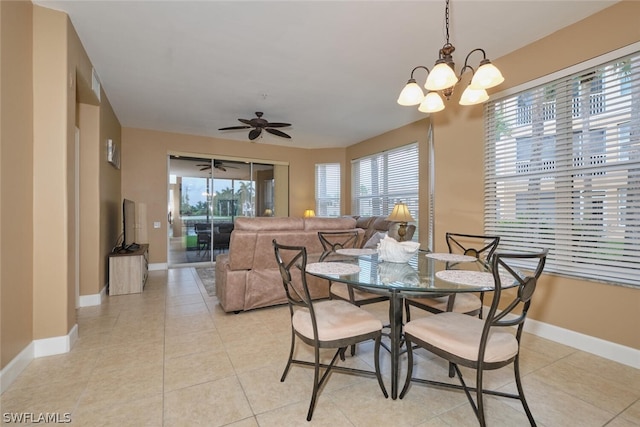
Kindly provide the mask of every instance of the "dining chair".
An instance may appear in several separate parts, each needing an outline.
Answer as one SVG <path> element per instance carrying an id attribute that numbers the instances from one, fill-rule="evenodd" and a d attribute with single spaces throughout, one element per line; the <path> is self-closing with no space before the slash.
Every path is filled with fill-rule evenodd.
<path id="1" fill-rule="evenodd" d="M 297 364 L 314 367 L 314 375 L 312 395 L 306 421 L 311 420 L 320 390 L 332 371 L 351 373 L 376 377 L 383 394 L 387 399 L 388 395 L 382 379 L 379 360 L 382 331 L 382 322 L 370 313 L 343 300 L 328 300 L 312 301 L 306 279 L 307 252 L 305 246 L 289 246 L 278 244 L 274 238 L 272 243 L 287 299 L 291 320 L 291 347 L 287 363 L 280 381 L 284 382 L 292 364 Z M 347 346 L 374 339 L 374 362 L 375 372 L 335 365 L 339 358 L 343 359 Z M 314 348 L 314 362 L 294 358 L 296 337 L 306 344 Z M 337 349 L 329 364 L 321 363 L 320 350 L 326 348 Z"/>
<path id="2" fill-rule="evenodd" d="M 472 315 L 482 318 L 482 310 L 484 297 L 484 293 L 480 293 L 479 296 L 471 293 L 463 293 L 440 296 L 438 297 L 423 297 L 419 298 L 411 297 L 405 299 L 405 308 L 407 323 L 411 320 L 410 308 L 411 306 L 434 313 L 438 313 L 450 311 Z M 500 241 L 500 236 L 462 234 L 447 232 L 445 237 L 450 254 L 460 254 L 474 257 L 483 261 L 489 263 Z M 453 262 L 449 266 L 457 264 Z"/>
<path id="3" fill-rule="evenodd" d="M 200 255 L 201 251 L 205 251 L 205 255 L 211 248 L 211 241 L 212 237 L 211 228 L 211 224 L 205 223 L 195 223 L 194 228 L 196 233 L 197 241 L 197 245 L 198 255 Z"/>
<path id="4" fill-rule="evenodd" d="M 341 299 L 349 302 L 359 307 L 388 300 L 388 296 L 373 293 L 358 289 L 343 283 L 335 283 L 330 281 L 329 293 L 331 299 Z M 357 231 L 339 231 L 335 232 L 321 231 L 317 233 L 323 248 L 323 255 L 333 253 L 340 249 L 348 249 L 357 248 L 358 240 L 359 236 Z M 351 349 L 351 356 L 355 355 L 355 344 Z"/>
<path id="5" fill-rule="evenodd" d="M 400 398 L 405 396 L 412 382 L 464 390 L 467 397 L 481 426 L 486 426 L 483 397 L 487 394 L 516 399 L 520 400 L 530 424 L 535 425 L 534 419 L 526 401 L 522 385 L 519 362 L 520 344 L 524 325 L 537 283 L 546 262 L 547 249 L 532 253 L 495 253 L 491 260 L 491 276 L 488 284 L 494 288 L 492 303 L 484 319 L 453 312 L 445 312 L 410 321 L 405 326 L 404 332 L 407 345 L 408 365 L 407 377 Z M 411 377 L 413 373 L 413 350 L 414 344 L 452 363 L 461 385 Z M 483 385 L 484 372 L 500 368 L 513 363 L 517 394 L 485 389 Z M 458 365 L 474 369 L 476 373 L 475 387 L 467 386 Z M 517 287 L 515 292 L 502 292 L 502 286 L 508 287 L 513 284 Z M 527 275 L 522 274 L 520 270 L 525 268 L 533 273 Z M 499 303 L 503 308 L 498 310 Z M 471 393 L 475 392 L 475 399 Z"/>

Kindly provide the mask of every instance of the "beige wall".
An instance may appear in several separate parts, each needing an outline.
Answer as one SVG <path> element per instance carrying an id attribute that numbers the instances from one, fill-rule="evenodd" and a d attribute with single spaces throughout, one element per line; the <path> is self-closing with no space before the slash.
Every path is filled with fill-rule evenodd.
<path id="1" fill-rule="evenodd" d="M 0 302 L 1 306 L 0 367 L 4 368 L 34 340 L 67 336 L 76 323 L 76 277 L 80 276 L 80 295 L 98 294 L 106 282 L 105 266 L 109 245 L 118 235 L 116 219 L 104 218 L 102 200 L 120 200 L 120 172 L 111 170 L 106 161 L 105 137 L 111 137 L 120 144 L 120 126 L 104 94 L 100 103 L 91 90 L 91 64 L 66 14 L 37 6 L 27 1 L 2 1 L 0 5 L 0 57 L 2 68 L 0 84 L 0 183 L 2 187 L 0 211 Z M 84 188 L 80 188 L 80 203 L 75 203 L 76 159 L 75 128 L 81 129 L 79 176 Z M 81 243 L 80 264 L 76 262 L 76 235 Z M 75 223 L 80 220 L 80 232 L 77 236 Z M 80 219 L 75 213 L 80 204 Z"/>
<path id="2" fill-rule="evenodd" d="M 34 324 L 34 339 L 66 335 L 70 329 L 67 285 L 68 275 L 68 248 L 69 236 L 67 210 L 68 197 L 67 176 L 67 156 L 69 140 L 68 129 L 67 90 L 67 36 L 66 15 L 34 6 L 33 40 L 34 130 L 34 226 Z"/>
<path id="3" fill-rule="evenodd" d="M 31 68 L 32 64 L 31 50 L 32 8 L 30 2 L 1 2 L 0 3 L 0 63 L 2 67 L 0 75 L 0 348 L 0 367 L 4 367 L 33 340 L 32 304 L 33 294 L 33 233 L 32 229 L 33 213 L 33 167 L 32 163 L 33 149 L 33 117 Z"/>
<path id="4" fill-rule="evenodd" d="M 452 98 L 444 112 L 433 114 L 436 158 L 436 249 L 445 250 L 443 234 L 447 231 L 481 232 L 483 228 L 482 218 L 483 200 L 483 162 L 484 132 L 481 107 L 458 107 Z M 530 317 L 540 321 L 634 348 L 640 349 L 640 335 L 637 327 L 640 323 L 640 291 L 622 287 L 549 275 L 545 275 L 535 297 Z M 503 90 L 562 69 L 640 40 L 640 27 L 637 20 L 640 15 L 640 2 L 623 1 L 587 19 L 553 34 L 511 54 L 494 61 L 507 79 L 497 90 Z"/>

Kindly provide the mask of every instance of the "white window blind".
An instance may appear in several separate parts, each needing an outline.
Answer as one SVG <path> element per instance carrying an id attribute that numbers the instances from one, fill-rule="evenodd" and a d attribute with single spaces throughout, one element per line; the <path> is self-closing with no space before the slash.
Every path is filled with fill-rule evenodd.
<path id="1" fill-rule="evenodd" d="M 326 164 L 316 164 L 315 172 L 316 180 L 315 198 L 316 204 L 315 210 L 317 216 L 328 217 L 338 217 L 341 213 L 340 205 L 341 199 L 341 169 L 339 163 L 328 163 Z"/>
<path id="2" fill-rule="evenodd" d="M 487 233 L 501 235 L 500 250 L 524 251 L 549 247 L 550 253 L 545 270 L 565 275 L 616 284 L 640 286 L 640 53 L 635 53 L 488 103 L 485 108 L 486 141 L 485 152 L 485 228 Z"/>
<path id="3" fill-rule="evenodd" d="M 395 149 L 379 153 L 352 161 L 352 211 L 353 215 L 369 216 L 386 215 L 390 214 L 396 202 L 405 202 L 414 218 L 418 218 L 419 158 L 418 143 L 413 143 Z"/>

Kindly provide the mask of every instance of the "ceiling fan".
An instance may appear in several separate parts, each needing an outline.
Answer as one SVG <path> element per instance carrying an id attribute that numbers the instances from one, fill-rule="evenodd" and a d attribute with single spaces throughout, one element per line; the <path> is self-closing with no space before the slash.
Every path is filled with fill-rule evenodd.
<path id="1" fill-rule="evenodd" d="M 224 172 L 226 172 L 228 167 L 229 168 L 237 169 L 237 167 L 236 166 L 232 166 L 224 165 L 222 161 L 218 160 L 214 160 L 213 163 L 214 168 Z M 209 170 L 212 168 L 211 163 L 206 163 L 208 164 L 197 164 L 196 166 L 200 167 L 200 171 Z"/>
<path id="2" fill-rule="evenodd" d="M 275 128 L 288 127 L 292 125 L 288 123 L 271 123 L 262 118 L 264 112 L 255 112 L 257 117 L 249 120 L 239 118 L 238 120 L 246 125 L 221 128 L 217 130 L 231 130 L 248 129 L 253 128 L 249 133 L 249 139 L 253 141 L 261 135 L 263 130 L 277 136 L 290 139 L 291 136 Z"/>

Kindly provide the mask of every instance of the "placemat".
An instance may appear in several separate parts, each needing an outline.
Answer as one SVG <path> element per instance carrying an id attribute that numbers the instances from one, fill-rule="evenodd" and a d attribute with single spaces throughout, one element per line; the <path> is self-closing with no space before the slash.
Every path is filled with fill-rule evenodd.
<path id="1" fill-rule="evenodd" d="M 355 256 L 364 255 L 369 255 L 374 254 L 378 251 L 376 249 L 368 248 L 358 249 L 360 248 L 343 248 L 345 249 L 340 249 L 336 250 L 336 253 L 343 255 Z"/>
<path id="2" fill-rule="evenodd" d="M 482 287 L 494 287 L 495 283 L 492 273 L 485 272 L 462 270 L 444 270 L 436 272 L 436 277 L 447 282 L 462 285 Z"/>
<path id="3" fill-rule="evenodd" d="M 470 256 L 458 254 L 444 253 L 428 253 L 425 257 L 430 258 L 437 260 L 448 262 L 473 262 L 477 260 L 477 258 Z"/>
<path id="4" fill-rule="evenodd" d="M 357 265 L 338 262 L 323 262 L 319 263 L 313 263 L 307 264 L 306 271 L 313 274 L 324 274 L 345 275 L 357 273 L 360 271 L 360 267 Z"/>

